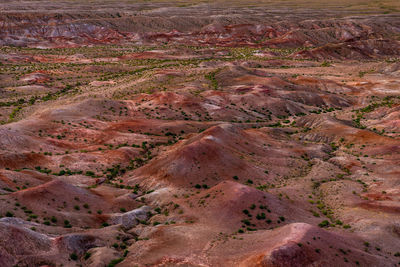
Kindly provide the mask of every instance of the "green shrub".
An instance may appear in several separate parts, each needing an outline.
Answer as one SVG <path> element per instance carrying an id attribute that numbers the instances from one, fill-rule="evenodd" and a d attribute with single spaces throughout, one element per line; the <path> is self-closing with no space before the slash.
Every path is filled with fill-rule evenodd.
<path id="1" fill-rule="evenodd" d="M 117 259 L 113 259 L 108 265 L 108 267 L 113 267 L 124 260 L 124 258 L 119 258 Z"/>
<path id="2" fill-rule="evenodd" d="M 322 228 L 325 227 L 329 227 L 330 225 L 329 221 L 325 220 L 321 222 L 321 224 L 320 222 L 318 226 Z"/>
<path id="3" fill-rule="evenodd" d="M 12 212 L 8 211 L 7 211 L 5 215 L 7 217 L 13 217 L 14 215 Z"/>
<path id="4" fill-rule="evenodd" d="M 86 252 L 84 256 L 85 261 L 86 260 L 90 258 L 91 254 L 92 253 Z"/>
<path id="5" fill-rule="evenodd" d="M 75 262 L 78 258 L 77 254 L 73 253 L 71 254 L 70 255 L 70 259 L 74 260 Z"/>
<path id="6" fill-rule="evenodd" d="M 262 214 L 257 214 L 256 217 L 257 220 L 262 220 L 266 218 L 266 217 L 265 213 L 260 213 Z"/>

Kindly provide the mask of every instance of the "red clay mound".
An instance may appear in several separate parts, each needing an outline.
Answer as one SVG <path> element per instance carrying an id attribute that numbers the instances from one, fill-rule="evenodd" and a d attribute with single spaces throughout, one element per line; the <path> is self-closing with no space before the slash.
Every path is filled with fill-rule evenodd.
<path id="1" fill-rule="evenodd" d="M 195 136 L 184 142 L 177 144 L 175 148 L 162 155 L 147 165 L 138 170 L 135 174 L 139 176 L 152 176 L 179 185 L 187 185 L 205 182 L 211 185 L 218 183 L 220 180 L 231 179 L 233 175 L 245 175 L 251 168 L 246 162 L 241 160 L 239 154 L 235 152 L 234 144 L 240 142 L 241 138 L 232 133 L 238 133 L 242 130 L 227 124 L 225 125 L 212 127 L 204 132 Z M 238 143 L 237 148 L 241 147 Z"/>
<path id="2" fill-rule="evenodd" d="M 53 181 L 34 187 L 23 190 L 10 194 L 9 197 L 16 200 L 24 206 L 31 210 L 39 216 L 49 217 L 54 216 L 58 218 L 58 223 L 62 225 L 64 219 L 70 220 L 73 225 L 84 225 L 92 223 L 101 223 L 101 218 L 95 213 L 98 209 L 108 213 L 112 203 L 107 201 L 89 190 L 71 185 L 60 180 L 53 180 Z M 93 212 L 90 215 L 88 212 L 89 210 Z"/>
<path id="3" fill-rule="evenodd" d="M 189 200 L 195 208 L 195 213 L 203 215 L 199 219 L 202 223 L 216 225 L 213 227 L 227 230 L 232 229 L 238 229 L 242 227 L 245 232 L 247 227 L 258 229 L 270 229 L 287 223 L 293 221 L 304 220 L 308 221 L 314 218 L 304 212 L 301 207 L 296 207 L 288 202 L 287 200 L 283 200 L 273 195 L 239 183 L 231 181 L 224 181 L 210 189 L 202 192 Z"/>
<path id="4" fill-rule="evenodd" d="M 359 60 L 377 58 L 391 56 L 400 56 L 400 42 L 393 40 L 369 39 L 371 40 L 365 40 L 335 44 L 331 44 L 321 47 L 309 50 L 305 50 L 291 55 L 295 58 L 312 59 L 322 60 L 327 59 L 331 60 L 335 59 L 340 60 L 345 60 L 352 59 Z"/>
<path id="5" fill-rule="evenodd" d="M 52 242 L 50 238 L 46 235 L 33 231 L 24 227 L 18 226 L 5 222 L 0 222 L 0 234 L 2 238 L 0 240 L 0 266 L 12 266 L 17 263 L 16 255 L 32 256 L 38 254 L 44 253 L 50 250 L 52 246 Z"/>
<path id="6" fill-rule="evenodd" d="M 253 255 L 241 262 L 239 266 L 256 266 L 275 267 L 294 266 L 298 267 L 303 266 L 344 266 L 348 265 L 353 266 L 387 266 L 395 263 L 391 260 L 387 259 L 383 256 L 376 256 L 364 251 L 363 241 L 349 234 L 345 235 L 330 232 L 308 224 L 302 223 L 293 223 L 276 230 L 272 233 L 265 232 L 260 234 L 253 240 L 253 244 L 258 244 L 263 238 L 268 238 L 268 243 L 264 241 L 265 247 L 261 249 L 260 253 L 254 251 Z"/>

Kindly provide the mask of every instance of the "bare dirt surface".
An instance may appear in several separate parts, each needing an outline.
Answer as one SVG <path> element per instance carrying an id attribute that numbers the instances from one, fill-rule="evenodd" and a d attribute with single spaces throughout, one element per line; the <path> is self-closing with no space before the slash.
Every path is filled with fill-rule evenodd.
<path id="1" fill-rule="evenodd" d="M 0 11 L 0 266 L 263 266 L 267 267 L 300 266 L 399 266 L 400 262 L 400 7 L 399 1 L 302 1 L 208 2 L 194 1 L 39 1 L 1 1 Z"/>

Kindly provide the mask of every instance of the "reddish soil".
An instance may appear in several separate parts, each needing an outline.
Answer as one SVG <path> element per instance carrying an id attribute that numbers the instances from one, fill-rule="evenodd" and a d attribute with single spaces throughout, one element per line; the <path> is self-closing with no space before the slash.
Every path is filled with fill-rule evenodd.
<path id="1" fill-rule="evenodd" d="M 327 4 L 318 11 L 300 1 L 270 1 L 251 4 L 238 2 L 196 3 L 109 1 L 76 2 L 39 0 L 35 1 L 4 1 L 0 5 L 0 179 L 0 266 L 263 266 L 267 267 L 300 266 L 396 266 L 400 264 L 400 181 L 400 62 L 400 20 L 396 4 L 388 0 L 379 0 L 380 10 L 372 3 L 366 7 L 355 2 L 346 6 Z"/>

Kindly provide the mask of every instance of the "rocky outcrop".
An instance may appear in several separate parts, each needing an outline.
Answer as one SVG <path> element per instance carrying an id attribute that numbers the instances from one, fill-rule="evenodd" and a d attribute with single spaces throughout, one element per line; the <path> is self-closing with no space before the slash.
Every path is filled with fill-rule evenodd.
<path id="1" fill-rule="evenodd" d="M 147 206 L 142 206 L 141 208 L 135 209 L 125 213 L 113 215 L 110 221 L 113 224 L 120 224 L 123 228 L 128 229 L 129 229 L 135 226 L 141 222 L 139 221 L 144 221 L 148 219 L 151 208 Z"/>

